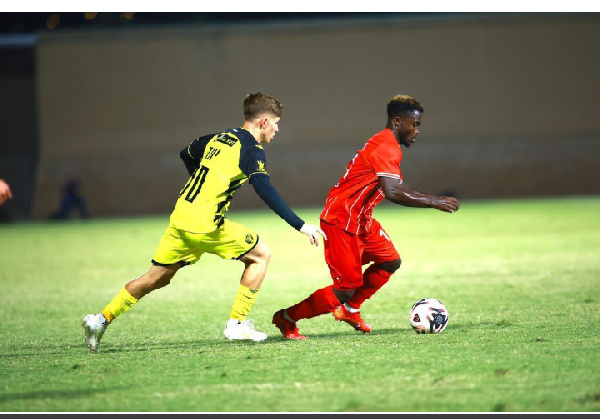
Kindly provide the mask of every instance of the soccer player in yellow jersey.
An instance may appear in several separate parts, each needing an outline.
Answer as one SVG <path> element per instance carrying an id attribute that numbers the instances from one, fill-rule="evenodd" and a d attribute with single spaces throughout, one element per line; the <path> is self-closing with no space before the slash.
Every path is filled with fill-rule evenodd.
<path id="1" fill-rule="evenodd" d="M 306 223 L 291 210 L 270 182 L 266 167 L 266 154 L 261 144 L 269 144 L 278 131 L 278 124 L 284 108 L 277 99 L 262 93 L 246 95 L 243 102 L 244 126 L 200 137 L 192 141 L 180 154 L 191 176 L 182 189 L 170 218 L 170 222 L 157 248 L 149 271 L 126 284 L 109 304 L 99 314 L 89 314 L 83 318 L 82 325 L 85 331 L 85 341 L 89 350 L 98 353 L 99 342 L 109 324 L 117 317 L 128 310 L 149 292 L 166 286 L 181 267 L 197 262 L 204 253 L 216 254 L 224 259 L 236 259 L 244 263 L 245 267 L 224 334 L 227 339 L 262 341 L 268 336 L 254 329 L 253 321 L 246 318 L 256 299 L 270 259 L 271 251 L 253 230 L 229 220 L 224 216 L 235 193 L 248 179 L 258 194 L 272 210 L 298 231 L 309 236 L 311 244 L 318 245 L 318 235 L 326 236 L 319 227 Z"/>

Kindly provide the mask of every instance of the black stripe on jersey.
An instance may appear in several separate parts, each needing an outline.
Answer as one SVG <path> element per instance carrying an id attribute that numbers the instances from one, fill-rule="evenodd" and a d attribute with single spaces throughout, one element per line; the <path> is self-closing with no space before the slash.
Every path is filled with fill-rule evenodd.
<path id="1" fill-rule="evenodd" d="M 231 182 L 228 189 L 224 192 L 227 194 L 231 196 L 232 196 L 235 191 L 240 188 L 245 180 L 245 178 L 241 178 L 243 179 L 236 180 Z"/>
<path id="2" fill-rule="evenodd" d="M 234 192 L 242 186 L 246 178 L 242 178 L 231 182 L 228 189 L 224 193 L 228 195 L 224 200 L 219 203 L 217 207 L 217 211 L 215 215 L 214 221 L 219 223 L 217 227 L 221 226 L 224 220 L 224 214 L 221 213 L 224 207 L 232 200 Z"/>

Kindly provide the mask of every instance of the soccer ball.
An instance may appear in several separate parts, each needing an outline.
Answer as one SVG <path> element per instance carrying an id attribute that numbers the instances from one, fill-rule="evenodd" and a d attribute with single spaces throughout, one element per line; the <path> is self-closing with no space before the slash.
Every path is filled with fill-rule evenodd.
<path id="1" fill-rule="evenodd" d="M 421 334 L 438 334 L 443 332 L 447 325 L 449 318 L 448 311 L 442 302 L 436 299 L 429 298 L 427 299 L 421 299 L 414 304 L 413 305 L 410 311 L 410 323 L 415 332 Z"/>

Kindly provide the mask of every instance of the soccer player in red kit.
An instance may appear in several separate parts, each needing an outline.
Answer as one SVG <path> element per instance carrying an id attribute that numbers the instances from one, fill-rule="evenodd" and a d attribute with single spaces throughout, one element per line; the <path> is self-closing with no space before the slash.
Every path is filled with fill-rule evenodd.
<path id="1" fill-rule="evenodd" d="M 396 95 L 387 105 L 387 127 L 370 138 L 349 163 L 344 174 L 339 181 L 330 191 L 320 217 L 321 227 L 328 239 L 324 243 L 325 258 L 334 284 L 317 290 L 301 302 L 276 312 L 271 322 L 279 329 L 286 339 L 306 339 L 298 330 L 295 322 L 332 312 L 336 320 L 348 323 L 356 330 L 366 333 L 371 332 L 371 326 L 365 323 L 360 314 L 360 308 L 364 301 L 372 297 L 401 265 L 401 259 L 390 238 L 372 214 L 374 207 L 385 198 L 397 204 L 411 207 L 434 208 L 451 214 L 459 209 L 459 202 L 455 197 L 435 196 L 415 190 L 405 183 L 399 167 L 403 156 L 400 145 L 409 148 L 417 139 L 424 109 L 417 100 L 407 95 Z M 370 263 L 368 267 L 363 273 L 362 266 Z"/>

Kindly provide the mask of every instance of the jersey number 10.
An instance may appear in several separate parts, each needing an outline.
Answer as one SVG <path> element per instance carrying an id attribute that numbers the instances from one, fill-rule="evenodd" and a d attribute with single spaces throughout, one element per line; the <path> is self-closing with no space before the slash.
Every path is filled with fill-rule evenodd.
<path id="1" fill-rule="evenodd" d="M 183 189 L 180 194 L 180 196 L 184 194 L 189 187 L 189 190 L 185 198 L 185 200 L 192 203 L 199 193 L 202 186 L 205 181 L 209 168 L 204 166 L 200 166 L 196 171 L 193 176 L 188 182 Z"/>

